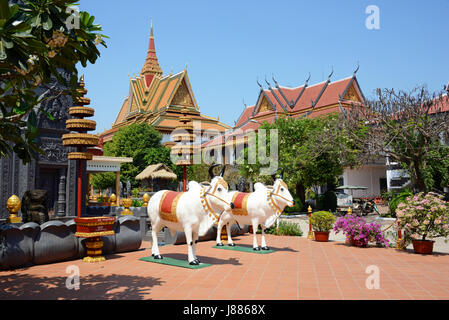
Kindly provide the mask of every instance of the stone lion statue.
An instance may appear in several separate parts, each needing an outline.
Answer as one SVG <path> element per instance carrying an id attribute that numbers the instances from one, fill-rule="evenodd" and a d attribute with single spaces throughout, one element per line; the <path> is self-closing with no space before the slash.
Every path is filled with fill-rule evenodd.
<path id="1" fill-rule="evenodd" d="M 34 222 L 40 224 L 47 222 L 49 218 L 47 206 L 48 198 L 48 192 L 45 190 L 31 190 L 25 192 L 22 198 L 22 204 L 21 208 L 22 214 L 22 219 L 23 223 Z"/>

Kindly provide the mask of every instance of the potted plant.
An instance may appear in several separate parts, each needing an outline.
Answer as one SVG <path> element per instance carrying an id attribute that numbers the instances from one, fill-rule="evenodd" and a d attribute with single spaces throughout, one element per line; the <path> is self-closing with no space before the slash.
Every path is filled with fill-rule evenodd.
<path id="1" fill-rule="evenodd" d="M 310 220 L 313 230 L 314 230 L 315 240 L 321 242 L 327 242 L 329 238 L 329 234 L 333 227 L 335 222 L 335 216 L 331 212 L 325 211 L 318 211 L 311 214 Z"/>
<path id="2" fill-rule="evenodd" d="M 375 242 L 379 245 L 385 245 L 385 247 L 388 247 L 389 240 L 385 238 L 380 228 L 380 224 L 374 223 L 367 223 L 365 219 L 352 214 L 350 215 L 346 214 L 344 217 L 340 217 L 336 222 L 333 230 L 337 233 L 341 231 L 346 235 L 351 245 L 361 247 L 366 247 L 369 242 Z"/>
<path id="3" fill-rule="evenodd" d="M 426 254 L 432 254 L 434 241 L 429 239 L 437 237 L 449 237 L 449 204 L 443 200 L 443 196 L 432 192 L 426 194 L 420 193 L 406 198 L 405 202 L 400 203 L 397 208 L 396 214 L 400 222 L 400 226 L 411 239 L 415 253 Z"/>

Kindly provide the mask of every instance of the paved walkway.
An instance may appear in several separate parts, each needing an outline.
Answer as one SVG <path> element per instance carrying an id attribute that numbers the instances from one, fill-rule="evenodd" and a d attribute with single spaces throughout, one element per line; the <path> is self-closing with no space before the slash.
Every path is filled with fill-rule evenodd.
<path id="1" fill-rule="evenodd" d="M 214 249 L 214 241 L 199 242 L 197 254 L 202 262 L 214 264 L 210 267 L 195 270 L 163 265 L 137 260 L 150 254 L 150 242 L 144 242 L 141 250 L 107 256 L 107 261 L 94 264 L 84 263 L 78 260 L 0 272 L 0 299 L 176 299 L 327 299 L 449 299 L 449 254 L 417 255 L 409 251 L 373 247 L 367 248 L 356 248 L 337 241 L 320 243 L 301 237 L 285 237 L 268 235 L 267 242 L 276 252 L 266 255 Z M 80 268 L 80 290 L 66 289 L 67 268 L 74 265 Z M 186 259 L 186 245 L 168 245 L 160 248 L 161 254 L 173 258 Z M 365 284 L 370 274 L 365 272 L 369 265 L 379 269 L 379 289 L 368 289 Z M 237 245 L 251 245 L 253 236 L 247 234 L 234 239 Z"/>

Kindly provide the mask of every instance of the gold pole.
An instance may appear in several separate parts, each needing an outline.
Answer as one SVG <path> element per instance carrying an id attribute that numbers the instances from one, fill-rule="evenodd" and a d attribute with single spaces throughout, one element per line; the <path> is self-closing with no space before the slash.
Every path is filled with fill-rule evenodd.
<path id="1" fill-rule="evenodd" d="M 115 190 L 117 199 L 116 204 L 117 202 L 117 206 L 120 206 L 120 173 L 118 170 L 116 173 Z"/>
<path id="2" fill-rule="evenodd" d="M 348 215 L 352 215 L 352 208 L 350 207 L 348 207 L 347 215 L 348 213 Z M 348 237 L 347 235 L 345 243 L 347 243 L 347 244 L 351 242 L 350 239 L 349 235 Z"/>
<path id="3" fill-rule="evenodd" d="M 308 239 L 310 240 L 314 240 L 314 234 L 312 230 L 312 227 L 310 219 L 311 219 L 312 209 L 310 205 L 309 204 L 308 210 L 309 222 L 309 226 Z"/>
<path id="4" fill-rule="evenodd" d="M 398 221 L 398 238 L 396 244 L 396 249 L 401 250 L 405 250 L 404 239 L 402 238 L 401 225 L 400 221 Z"/>

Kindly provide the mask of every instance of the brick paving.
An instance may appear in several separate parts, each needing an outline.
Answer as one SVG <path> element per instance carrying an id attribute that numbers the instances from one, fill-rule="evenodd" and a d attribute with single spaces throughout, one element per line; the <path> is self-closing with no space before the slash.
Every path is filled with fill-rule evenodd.
<path id="1" fill-rule="evenodd" d="M 425 256 L 406 251 L 373 247 L 357 248 L 335 241 L 320 243 L 301 237 L 286 237 L 267 235 L 267 242 L 276 252 L 264 255 L 226 250 L 213 249 L 214 241 L 198 242 L 197 255 L 202 262 L 213 264 L 211 267 L 195 270 L 157 264 L 138 260 L 139 258 L 151 255 L 150 242 L 143 242 L 142 247 L 139 251 L 109 255 L 106 262 L 91 264 L 76 260 L 0 272 L 0 299 L 145 299 L 200 300 L 204 299 L 237 300 L 268 300 L 281 299 L 285 300 L 348 299 L 354 300 L 377 299 L 420 299 L 449 299 L 449 254 L 441 253 Z M 66 289 L 67 266 L 78 265 L 80 272 L 80 290 Z M 161 254 L 171 258 L 186 259 L 187 254 L 186 245 L 170 245 L 160 247 Z M 365 284 L 368 274 L 365 269 L 371 265 L 378 266 L 380 273 L 380 289 L 368 289 Z M 237 245 L 252 245 L 252 234 L 234 238 Z"/>

